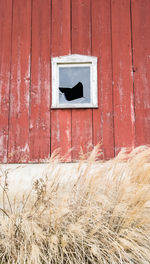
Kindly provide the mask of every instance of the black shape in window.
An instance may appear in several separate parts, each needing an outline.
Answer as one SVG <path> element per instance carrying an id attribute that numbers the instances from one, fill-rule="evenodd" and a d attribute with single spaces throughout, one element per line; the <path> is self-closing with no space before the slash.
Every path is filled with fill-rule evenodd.
<path id="1" fill-rule="evenodd" d="M 59 87 L 60 92 L 63 93 L 64 93 L 65 97 L 67 101 L 70 101 L 84 97 L 83 96 L 83 84 L 81 82 L 77 82 L 79 83 L 77 84 L 73 87 L 71 88 Z"/>

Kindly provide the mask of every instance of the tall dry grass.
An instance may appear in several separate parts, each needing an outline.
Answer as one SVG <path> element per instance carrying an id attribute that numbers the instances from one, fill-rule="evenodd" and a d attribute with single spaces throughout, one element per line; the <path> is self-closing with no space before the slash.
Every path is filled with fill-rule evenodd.
<path id="1" fill-rule="evenodd" d="M 42 263 L 62 264 L 107 263 L 111 264 L 122 263 L 129 263 L 146 264 L 150 263 L 150 153 L 150 147 L 140 147 L 129 153 L 121 152 L 115 159 L 102 163 L 95 161 L 98 153 L 98 148 L 95 148 L 85 159 L 81 159 L 73 173 L 71 172 L 67 181 L 61 169 L 56 169 L 60 160 L 56 157 L 52 157 L 47 170 L 44 176 L 34 182 L 32 190 L 25 194 L 22 194 L 22 199 L 18 196 L 13 197 L 9 195 L 9 187 L 7 183 L 7 171 L 1 171 L 1 180 L 0 237 L 0 263 L 16 263 L 14 264 L 31 263 L 35 264 Z M 2 178 L 4 178 L 3 185 Z"/>

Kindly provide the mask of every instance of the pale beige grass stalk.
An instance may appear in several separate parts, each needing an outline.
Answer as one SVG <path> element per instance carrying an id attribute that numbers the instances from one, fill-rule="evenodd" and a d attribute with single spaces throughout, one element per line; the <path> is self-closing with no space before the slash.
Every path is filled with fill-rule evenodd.
<path id="1" fill-rule="evenodd" d="M 1 171 L 1 181 L 5 178 L 4 184 L 1 184 L 1 191 L 0 202 L 1 206 L 0 223 L 0 263 L 12 263 L 19 264 L 28 263 L 36 264 L 40 263 L 73 264 L 85 264 L 104 263 L 108 264 L 127 263 L 146 264 L 150 263 L 150 148 L 141 146 L 130 152 L 123 151 L 114 159 L 103 163 L 96 160 L 99 150 L 97 146 L 90 154 L 86 155 L 86 159 L 82 157 L 73 174 L 71 172 L 67 182 L 62 168 L 56 169 L 59 162 L 58 156 L 52 156 L 46 172 L 40 179 L 35 181 L 32 189 L 21 197 L 18 192 L 18 197 L 9 193 L 10 186 L 7 186 L 7 175 L 5 171 Z"/>

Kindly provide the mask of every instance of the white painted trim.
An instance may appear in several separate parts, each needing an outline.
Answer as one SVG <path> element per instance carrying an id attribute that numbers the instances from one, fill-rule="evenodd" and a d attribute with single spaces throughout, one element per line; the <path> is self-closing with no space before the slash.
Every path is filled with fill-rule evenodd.
<path id="1" fill-rule="evenodd" d="M 98 101 L 97 76 L 97 57 L 76 54 L 72 54 L 72 55 L 57 57 L 52 58 L 51 62 L 52 64 L 52 103 L 51 107 L 52 109 L 59 108 L 98 108 Z M 64 68 L 65 67 L 76 66 L 74 67 L 81 66 L 90 66 L 91 76 L 90 80 L 91 82 L 91 102 L 89 103 L 84 104 L 80 103 L 68 104 L 59 104 L 59 90 L 55 88 L 59 86 L 59 67 L 63 65 Z"/>

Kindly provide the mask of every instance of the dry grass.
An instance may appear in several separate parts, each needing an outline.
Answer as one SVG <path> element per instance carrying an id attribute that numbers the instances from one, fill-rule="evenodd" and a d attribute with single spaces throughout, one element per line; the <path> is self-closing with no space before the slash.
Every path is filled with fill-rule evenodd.
<path id="1" fill-rule="evenodd" d="M 120 263 L 129 263 L 146 264 L 150 263 L 150 158 L 150 147 L 140 147 L 129 153 L 122 152 L 113 160 L 108 161 L 103 164 L 95 162 L 98 151 L 97 148 L 86 157 L 86 160 L 82 159 L 77 167 L 74 175 L 70 175 L 69 181 L 61 181 L 64 176 L 60 170 L 55 169 L 59 161 L 56 157 L 52 157 L 46 173 L 42 178 L 34 182 L 32 190 L 22 196 L 22 199 L 9 196 L 9 187 L 7 184 L 7 171 L 1 171 L 1 177 L 5 178 L 4 184 L 1 186 L 1 190 L 0 239 L 0 263 L 16 263 L 14 264 L 31 263 L 35 264 L 42 263 L 62 264 L 107 263 L 111 264 Z"/>

